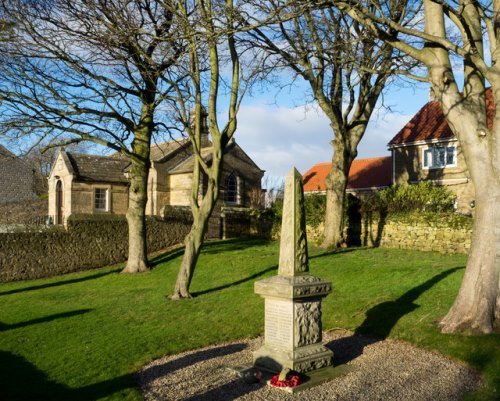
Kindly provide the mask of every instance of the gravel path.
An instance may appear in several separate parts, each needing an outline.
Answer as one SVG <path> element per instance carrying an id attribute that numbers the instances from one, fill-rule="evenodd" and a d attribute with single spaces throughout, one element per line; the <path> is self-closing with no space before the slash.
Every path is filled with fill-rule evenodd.
<path id="1" fill-rule="evenodd" d="M 280 401 L 294 400 L 309 401 L 341 400 L 386 401 L 395 400 L 399 401 L 460 400 L 464 394 L 481 386 L 481 379 L 479 375 L 464 364 L 449 359 L 439 354 L 418 348 L 403 342 L 392 340 L 377 341 L 363 336 L 355 336 L 345 331 L 334 331 L 324 333 L 323 342 L 335 352 L 334 360 L 336 365 L 345 363 L 353 367 L 351 372 L 326 383 L 292 395 L 261 383 L 250 384 L 224 367 L 252 363 L 252 352 L 261 346 L 262 338 L 222 344 L 180 354 L 164 357 L 144 366 L 138 374 L 138 381 L 146 401 L 174 400 L 205 401 L 245 400 Z"/>

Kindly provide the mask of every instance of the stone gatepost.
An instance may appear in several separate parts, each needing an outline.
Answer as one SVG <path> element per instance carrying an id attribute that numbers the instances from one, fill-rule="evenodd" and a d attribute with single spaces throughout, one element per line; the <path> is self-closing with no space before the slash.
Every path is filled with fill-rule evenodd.
<path id="1" fill-rule="evenodd" d="M 308 257 L 302 177 L 295 167 L 286 178 L 285 186 L 278 275 L 255 283 L 255 292 L 265 298 L 265 344 L 254 353 L 254 366 L 277 372 L 286 368 L 303 373 L 332 365 L 333 352 L 322 345 L 322 323 L 321 300 L 331 292 L 331 282 L 309 275 Z"/>

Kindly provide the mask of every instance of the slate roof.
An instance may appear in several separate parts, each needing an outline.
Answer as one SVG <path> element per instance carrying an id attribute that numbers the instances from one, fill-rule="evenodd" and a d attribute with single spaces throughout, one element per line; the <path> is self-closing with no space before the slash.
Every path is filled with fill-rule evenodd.
<path id="1" fill-rule="evenodd" d="M 67 157 L 76 176 L 79 181 L 118 183 L 128 183 L 128 180 L 125 174 L 125 172 L 130 162 L 126 159 L 103 156 L 81 154 L 66 152 Z"/>
<path id="2" fill-rule="evenodd" d="M 225 155 L 230 153 L 234 154 L 237 153 L 240 161 L 249 165 L 257 170 L 263 172 L 247 154 L 243 150 L 236 142 L 231 142 L 233 143 L 228 144 L 224 151 Z M 178 174 L 182 173 L 191 172 L 194 170 L 194 155 L 191 151 L 181 162 L 176 165 L 169 168 L 169 174 Z M 205 147 L 201 149 L 201 155 L 205 162 L 210 162 L 212 155 L 212 147 Z"/>
<path id="3" fill-rule="evenodd" d="M 182 160 L 179 164 L 175 166 L 167 171 L 171 174 L 178 174 L 182 173 L 193 172 L 194 168 L 194 162 L 195 158 L 193 153 L 191 152 L 187 158 Z M 201 156 L 207 163 L 211 159 L 212 153 L 212 148 L 201 148 Z"/>
<path id="4" fill-rule="evenodd" d="M 392 181 L 392 157 L 374 157 L 376 158 L 358 159 L 353 161 L 349 172 L 347 189 L 356 190 L 370 188 L 383 188 L 391 185 Z M 322 191 L 326 190 L 325 179 L 331 167 L 331 163 L 319 163 L 315 165 L 303 175 L 304 185 L 304 191 Z"/>
<path id="5" fill-rule="evenodd" d="M 63 152 L 68 157 L 68 161 L 76 176 L 77 180 L 91 182 L 128 183 L 126 174 L 130 166 L 130 162 L 120 154 L 116 153 L 111 156 L 101 156 Z M 179 174 L 193 171 L 194 167 L 194 158 L 193 151 L 189 138 L 170 141 L 151 146 L 150 161 L 163 163 L 169 174 Z M 260 170 L 255 164 L 237 144 L 233 143 L 226 148 L 226 153 L 234 149 L 239 150 L 239 156 L 245 161 Z M 210 160 L 212 148 L 210 147 L 203 147 L 201 153 L 206 162 Z"/>
<path id="6" fill-rule="evenodd" d="M 184 147 L 188 147 L 190 144 L 189 138 L 183 138 L 185 139 L 167 141 L 156 145 L 151 146 L 150 155 L 150 159 L 153 161 L 162 161 L 176 151 Z"/>
<path id="7" fill-rule="evenodd" d="M 454 138 L 454 135 L 447 123 L 439 102 L 437 101 L 430 101 L 419 110 L 415 115 L 394 137 L 388 144 L 390 146 L 413 143 L 416 142 L 436 140 L 442 140 Z M 491 88 L 486 90 L 486 101 L 488 126 L 491 127 L 495 111 Z"/>
<path id="8" fill-rule="evenodd" d="M 65 152 L 72 169 L 76 175 L 77 180 L 89 182 L 128 183 L 129 181 L 126 174 L 130 167 L 130 161 L 118 152 L 110 156 L 103 156 L 73 153 L 71 152 Z M 173 154 L 178 150 L 189 146 L 189 139 L 181 139 L 164 142 L 151 147 L 150 158 L 153 161 L 160 161 L 164 160 Z"/>

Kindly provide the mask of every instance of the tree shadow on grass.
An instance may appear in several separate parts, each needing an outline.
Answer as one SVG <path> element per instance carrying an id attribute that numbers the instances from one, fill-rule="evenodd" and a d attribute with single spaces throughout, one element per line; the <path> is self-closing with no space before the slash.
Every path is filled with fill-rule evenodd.
<path id="1" fill-rule="evenodd" d="M 91 275 L 83 277 L 72 279 L 64 280 L 60 280 L 56 282 L 25 287 L 6 291 L 0 292 L 0 296 L 14 294 L 23 292 L 43 289 L 61 286 L 64 285 L 78 283 L 100 278 L 105 276 L 119 272 L 121 268 L 115 269 L 105 272 L 101 272 Z"/>
<path id="2" fill-rule="evenodd" d="M 419 305 L 414 303 L 421 295 L 448 276 L 459 270 L 465 269 L 463 267 L 455 267 L 442 272 L 421 284 L 406 292 L 394 301 L 389 301 L 383 302 L 373 307 L 366 312 L 366 318 L 356 330 L 353 336 L 343 338 L 331 342 L 326 346 L 334 351 L 335 357 L 334 362 L 336 365 L 346 363 L 356 358 L 362 354 L 364 347 L 382 340 L 386 339 L 397 322 L 404 316 L 419 308 Z"/>
<path id="3" fill-rule="evenodd" d="M 240 238 L 235 238 L 233 239 L 221 240 L 210 242 L 205 243 L 202 249 L 202 253 L 207 254 L 217 254 L 223 252 L 227 252 L 247 249 L 251 247 L 258 246 L 262 246 L 268 244 L 273 241 L 264 239 L 252 238 L 248 238 L 244 239 Z"/>
<path id="4" fill-rule="evenodd" d="M 184 253 L 184 247 L 181 247 L 176 249 L 157 256 L 150 260 L 149 263 L 150 268 L 152 269 L 156 267 L 161 264 L 166 263 L 180 256 Z"/>
<path id="5" fill-rule="evenodd" d="M 202 254 L 217 254 L 223 252 L 228 252 L 247 249 L 251 247 L 264 245 L 270 242 L 269 240 L 257 239 L 248 239 L 234 238 L 236 239 L 221 240 L 205 242 L 202 248 Z M 168 251 L 153 258 L 149 261 L 150 267 L 153 268 L 183 255 L 185 249 L 183 246 L 174 250 Z"/>
<path id="6" fill-rule="evenodd" d="M 38 369 L 23 357 L 4 351 L 0 351 L 0 376 L 2 379 L 2 384 L 0 387 L 0 400 L 13 401 L 39 401 L 43 400 L 58 401 L 90 401 L 104 398 L 127 389 L 135 387 L 134 378 L 132 374 L 119 376 L 110 380 L 105 381 L 78 388 L 70 388 L 64 385 L 51 380 L 47 376 L 44 372 Z"/>
<path id="7" fill-rule="evenodd" d="M 358 252 L 364 248 L 345 248 L 343 249 L 339 249 L 328 251 L 328 250 L 320 252 L 316 254 L 309 256 L 309 260 L 319 258 L 326 257 L 339 256 L 346 253 L 354 252 L 354 251 Z"/>
<path id="8" fill-rule="evenodd" d="M 4 332 L 10 330 L 21 328 L 41 323 L 45 323 L 53 321 L 59 319 L 71 317 L 87 313 L 93 309 L 82 309 L 78 310 L 60 313 L 47 316 L 13 324 L 7 324 L 0 322 L 0 332 Z"/>
<path id="9" fill-rule="evenodd" d="M 269 272 L 276 270 L 279 266 L 272 266 L 245 278 L 226 284 L 205 290 L 197 292 L 193 292 L 190 294 L 194 297 L 204 295 L 210 293 L 219 291 L 235 286 L 239 285 L 244 283 L 258 278 L 264 275 Z"/>

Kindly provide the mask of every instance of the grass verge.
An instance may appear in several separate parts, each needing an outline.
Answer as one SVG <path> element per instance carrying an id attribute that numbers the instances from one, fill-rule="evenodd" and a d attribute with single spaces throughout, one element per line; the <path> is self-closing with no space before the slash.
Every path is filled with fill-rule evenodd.
<path id="1" fill-rule="evenodd" d="M 257 336 L 263 332 L 263 300 L 253 293 L 253 284 L 256 280 L 276 274 L 278 243 L 253 240 L 232 240 L 208 244 L 201 255 L 191 288 L 195 298 L 188 301 L 171 301 L 166 297 L 173 288 L 182 253 L 180 249 L 153 259 L 153 271 L 138 275 L 119 274 L 122 265 L 49 279 L 0 284 L 0 378 L 0 400 L 137 400 L 141 398 L 134 381 L 134 372 L 145 363 L 157 357 L 224 341 Z M 440 334 L 435 324 L 448 310 L 458 290 L 465 264 L 465 256 L 401 250 L 359 248 L 331 254 L 310 250 L 310 273 L 332 281 L 333 293 L 325 299 L 323 307 L 324 330 L 339 327 L 382 338 L 390 337 L 408 341 L 469 363 L 484 374 L 486 389 L 472 395 L 470 399 L 484 400 L 498 399 L 500 363 L 499 335 L 468 337 Z"/>

